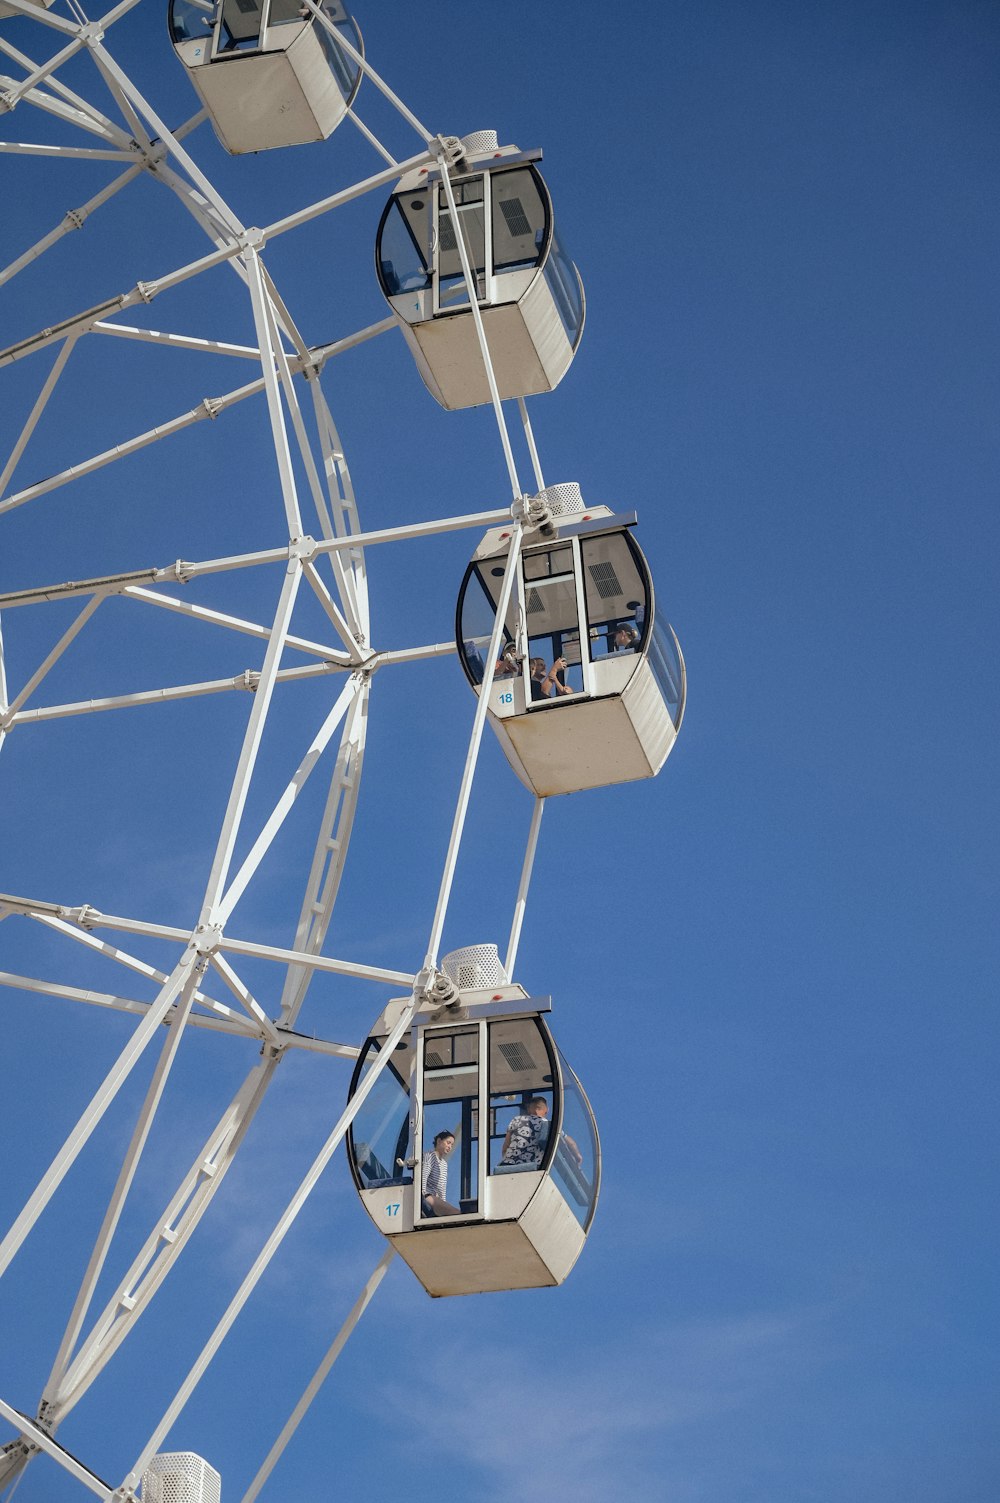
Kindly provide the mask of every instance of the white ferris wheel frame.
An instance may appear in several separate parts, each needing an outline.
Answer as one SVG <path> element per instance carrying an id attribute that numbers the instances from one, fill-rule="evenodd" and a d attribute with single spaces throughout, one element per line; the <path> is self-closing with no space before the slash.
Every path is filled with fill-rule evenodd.
<path id="1" fill-rule="evenodd" d="M 449 172 L 462 157 L 458 140 L 430 133 L 312 0 L 304 5 L 420 138 L 421 151 L 398 161 L 350 107 L 346 114 L 387 165 L 382 170 L 263 228 L 244 226 L 182 144 L 206 116 L 204 109 L 172 131 L 107 50 L 106 34 L 139 0 L 123 0 L 97 22 L 88 21 L 76 0 L 67 0 L 73 20 L 24 0 L 5 0 L 7 9 L 54 33 L 61 47 L 39 64 L 0 35 L 0 54 L 24 75 L 0 77 L 0 108 L 28 103 L 89 134 L 101 144 L 87 148 L 0 141 L 0 152 L 118 162 L 123 172 L 0 272 L 2 286 L 145 173 L 170 190 L 210 238 L 213 250 L 0 351 L 2 367 L 56 345 L 56 357 L 0 473 L 0 516 L 263 392 L 289 539 L 287 547 L 161 565 L 87 580 L 42 585 L 0 595 L 0 612 L 79 598 L 77 617 L 22 684 L 9 686 L 0 631 L 0 745 L 15 730 L 46 721 L 235 690 L 252 691 L 251 708 L 200 910 L 189 930 L 99 911 L 93 907 L 0 894 L 0 921 L 20 914 L 159 984 L 152 1003 L 0 971 L 0 984 L 136 1015 L 136 1029 L 0 1244 L 1 1278 L 160 1027 L 167 1031 L 67 1326 L 34 1416 L 0 1397 L 0 1413 L 17 1435 L 0 1453 L 0 1490 L 16 1485 L 32 1457 L 44 1452 L 105 1503 L 134 1499 L 141 1477 L 266 1269 L 381 1071 L 377 1064 L 336 1123 L 170 1404 L 120 1484 L 105 1483 L 55 1439 L 59 1425 L 109 1361 L 153 1298 L 219 1189 L 286 1051 L 300 1049 L 353 1060 L 356 1045 L 299 1035 L 293 1026 L 314 974 L 324 972 L 408 987 L 411 993 L 381 1057 L 385 1062 L 438 973 L 438 957 L 486 716 L 489 694 L 524 530 L 537 524 L 518 474 L 477 299 L 465 234 L 457 242 L 512 494 L 510 507 L 374 531 L 362 531 L 346 459 L 318 378 L 328 360 L 397 326 L 392 317 L 325 346 L 308 345 L 263 263 L 268 242 L 423 165 L 439 170 L 454 224 L 459 224 Z M 364 549 L 510 522 L 511 542 L 484 680 L 476 707 L 426 954 L 414 973 L 326 956 L 323 950 L 347 855 L 365 750 L 366 705 L 377 670 L 455 652 L 454 642 L 385 650 L 372 645 Z M 7 488 L 78 341 L 89 334 L 225 355 L 260 364 L 255 379 L 43 480 L 11 492 Z M 262 668 L 228 679 L 173 685 L 73 703 L 29 705 L 49 673 L 107 599 L 113 595 L 265 642 Z M 102 1313 L 87 1327 L 91 1303 L 185 1029 L 199 1028 L 261 1041 L 262 1056 L 225 1110 Z M 284 948 L 235 937 L 227 923 L 311 774 L 340 731 L 340 736 L 293 944 Z M 343 674 L 345 683 L 237 872 L 231 870 L 247 796 L 276 687 L 329 674 Z M 124 324 L 118 316 L 223 263 L 247 286 L 258 347 Z M 188 602 L 163 590 L 202 576 L 270 565 L 285 569 L 270 625 Z M 395 1257 L 390 1246 L 374 1269 L 242 1501 L 255 1499 Z M 280 1014 L 272 1021 L 234 968 L 240 956 L 272 961 L 285 969 Z M 71 58 L 88 52 L 124 123 L 117 123 L 62 82 L 57 72 Z M 544 801 L 534 805 L 507 946 L 506 971 L 513 973 Z M 293 606 L 303 583 L 311 589 L 330 623 L 332 642 L 313 641 L 290 632 Z M 129 935 L 176 942 L 180 958 L 167 974 L 122 948 Z M 306 532 L 293 455 L 304 470 L 321 537 Z M 537 492 L 545 486 L 526 408 L 517 401 Z M 223 1005 L 200 990 L 208 970 L 221 980 L 236 1005 Z M 311 391 L 312 442 L 298 389 L 303 379 Z M 310 660 L 303 666 L 281 666 L 287 649 Z M 94 931 L 126 936 L 120 944 Z"/>

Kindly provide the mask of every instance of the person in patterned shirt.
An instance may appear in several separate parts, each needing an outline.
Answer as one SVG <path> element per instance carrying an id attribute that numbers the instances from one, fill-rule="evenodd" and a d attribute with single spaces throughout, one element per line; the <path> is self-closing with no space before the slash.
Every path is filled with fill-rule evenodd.
<path id="1" fill-rule="evenodd" d="M 527 1102 L 523 1113 L 513 1118 L 507 1130 L 503 1146 L 500 1163 L 502 1167 L 517 1166 L 526 1169 L 537 1169 L 540 1165 L 549 1136 L 548 1104 L 544 1097 L 536 1096 Z M 579 1165 L 582 1161 L 582 1156 L 574 1140 L 563 1132 L 559 1137 Z"/>

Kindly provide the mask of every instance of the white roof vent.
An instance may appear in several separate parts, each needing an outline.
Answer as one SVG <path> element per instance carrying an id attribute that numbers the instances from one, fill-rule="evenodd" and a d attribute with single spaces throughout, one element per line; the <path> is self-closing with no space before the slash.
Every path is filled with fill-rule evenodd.
<path id="1" fill-rule="evenodd" d="M 570 482 L 548 486 L 540 493 L 547 503 L 553 516 L 564 516 L 582 512 L 585 508 L 579 483 Z"/>
<path id="2" fill-rule="evenodd" d="M 221 1475 L 197 1454 L 187 1452 L 160 1453 L 152 1458 L 142 1480 L 141 1493 L 142 1503 L 220 1503 L 221 1489 Z"/>
<path id="3" fill-rule="evenodd" d="M 498 136 L 496 131 L 481 130 L 460 138 L 464 154 L 468 158 L 481 157 L 499 150 Z"/>
<path id="4" fill-rule="evenodd" d="M 441 965 L 444 972 L 459 990 L 486 989 L 509 985 L 509 979 L 499 959 L 498 950 L 496 944 L 483 944 L 465 947 L 452 952 L 442 958 Z"/>

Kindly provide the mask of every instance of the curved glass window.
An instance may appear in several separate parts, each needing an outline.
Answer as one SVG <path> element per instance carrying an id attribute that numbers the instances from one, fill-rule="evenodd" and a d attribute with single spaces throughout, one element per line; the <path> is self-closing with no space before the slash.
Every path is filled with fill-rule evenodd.
<path id="1" fill-rule="evenodd" d="M 588 1228 L 593 1217 L 600 1187 L 600 1150 L 595 1121 L 587 1098 L 577 1078 L 560 1051 L 559 1056 L 562 1069 L 563 1093 L 562 1124 L 551 1165 L 551 1177 L 584 1230 Z"/>
<path id="2" fill-rule="evenodd" d="M 172 0 L 168 14 L 169 31 L 172 42 L 177 43 L 194 38 L 210 40 L 215 19 L 216 7 L 212 0 Z"/>
<path id="3" fill-rule="evenodd" d="M 538 1017 L 526 1016 L 489 1023 L 489 1173 L 508 1174 L 542 1169 L 551 1158 L 550 1125 L 559 1112 L 558 1082 L 551 1042 Z"/>
<path id="4" fill-rule="evenodd" d="M 320 38 L 332 73 L 340 91 L 349 104 L 359 88 L 361 73 L 359 65 L 340 48 L 324 26 L 316 22 L 315 29 Z M 346 39 L 359 53 L 363 53 L 363 44 L 359 31 L 340 0 L 322 0 L 321 8 L 330 21 L 344 34 Z M 281 18 L 291 20 L 297 18 L 291 14 Z M 285 0 L 272 0 L 272 4 L 285 3 Z"/>
<path id="5" fill-rule="evenodd" d="M 650 584 L 645 564 L 627 531 L 618 531 L 581 538 L 581 552 L 591 659 L 597 661 L 609 656 L 639 653 L 645 645 L 649 627 Z"/>
<path id="6" fill-rule="evenodd" d="M 670 625 L 658 622 L 654 623 L 648 658 L 658 685 L 670 712 L 675 728 L 679 728 L 684 708 L 686 679 L 683 660 L 677 639 Z"/>
<path id="7" fill-rule="evenodd" d="M 457 634 L 460 657 L 470 682 L 477 686 L 483 681 L 485 660 L 495 623 L 496 613 L 506 562 L 506 554 L 499 554 L 470 564 L 460 593 L 457 616 Z M 516 665 L 503 657 L 503 648 L 516 640 L 517 606 L 513 590 L 507 611 L 496 677 L 511 677 L 516 671 Z"/>
<path id="8" fill-rule="evenodd" d="M 383 1068 L 370 1093 L 358 1111 L 348 1131 L 348 1153 L 356 1180 L 362 1189 L 412 1183 L 412 1171 L 404 1162 L 411 1157 L 410 1138 L 410 1099 L 409 1086 L 412 1044 L 408 1041 L 398 1045 L 391 1060 Z M 357 1066 L 350 1093 L 352 1098 L 380 1058 L 384 1041 L 373 1038 L 368 1041 Z"/>
<path id="9" fill-rule="evenodd" d="M 544 274 L 554 300 L 570 344 L 575 349 L 579 341 L 583 326 L 585 309 L 582 285 L 577 269 L 563 249 L 557 235 L 553 232 L 550 253 L 545 263 Z"/>
<path id="10" fill-rule="evenodd" d="M 380 282 L 386 295 L 392 297 L 404 292 L 429 289 L 431 284 L 430 251 L 432 194 L 425 190 L 398 195 L 391 199 L 383 215 L 378 234 L 376 262 Z"/>
<path id="11" fill-rule="evenodd" d="M 548 202 L 537 173 L 530 165 L 491 173 L 492 209 L 492 248 L 494 273 L 528 268 L 537 265 L 544 253 L 549 222 Z"/>

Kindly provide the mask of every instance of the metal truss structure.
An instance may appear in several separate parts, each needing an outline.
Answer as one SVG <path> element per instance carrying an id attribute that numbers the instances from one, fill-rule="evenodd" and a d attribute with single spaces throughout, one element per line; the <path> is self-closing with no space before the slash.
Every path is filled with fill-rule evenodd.
<path id="1" fill-rule="evenodd" d="M 288 544 L 211 558 L 173 561 L 83 580 L 43 582 L 0 596 L 10 640 L 21 612 L 69 601 L 76 613 L 58 640 L 22 681 L 15 681 L 0 640 L 0 742 L 33 724 L 188 698 L 250 690 L 249 715 L 200 905 L 181 928 L 56 900 L 0 895 L 0 922 L 20 916 L 156 984 L 152 1002 L 0 971 L 3 986 L 132 1014 L 135 1030 L 0 1243 L 2 1277 L 143 1055 L 156 1056 L 152 1074 L 47 1381 L 31 1413 L 0 1394 L 0 1414 L 15 1434 L 0 1454 L 0 1490 L 13 1488 L 33 1458 L 44 1452 L 90 1492 L 105 1500 L 134 1500 L 141 1478 L 280 1246 L 380 1072 L 376 1068 L 335 1124 L 179 1388 L 123 1479 L 105 1482 L 58 1441 L 59 1427 L 131 1333 L 185 1248 L 224 1181 L 285 1055 L 300 1049 L 353 1060 L 353 1043 L 302 1035 L 295 1026 L 311 982 L 320 972 L 396 985 L 411 993 L 382 1059 L 407 1029 L 416 1002 L 438 981 L 438 955 L 522 533 L 539 520 L 519 479 L 463 243 L 462 262 L 510 483 L 509 507 L 382 530 L 363 530 L 343 448 L 320 382 L 324 366 L 345 351 L 396 326 L 390 318 L 330 344 L 314 346 L 296 324 L 266 265 L 267 248 L 276 240 L 425 164 L 439 171 L 457 224 L 449 173 L 460 153 L 456 140 L 429 132 L 374 69 L 334 28 L 313 0 L 304 2 L 416 135 L 416 154 L 398 161 L 351 108 L 347 114 L 383 161 L 378 171 L 262 228 L 246 227 L 209 180 L 185 145 L 205 111 L 172 129 L 113 56 L 108 33 L 140 0 L 123 0 L 94 23 L 70 0 L 67 15 L 23 0 L 4 0 L 3 13 L 31 20 L 46 60 L 37 61 L 1 36 L 0 109 L 28 106 L 58 120 L 74 144 L 0 143 L 2 152 L 106 162 L 118 172 L 106 186 L 0 271 L 0 285 L 9 282 L 132 184 L 146 177 L 167 192 L 204 233 L 208 248 L 196 259 L 120 292 L 0 351 L 0 365 L 35 372 L 46 349 L 55 354 L 0 472 L 0 517 L 251 399 L 263 396 Z M 421 963 L 408 973 L 328 955 L 324 949 L 351 837 L 364 761 L 369 696 L 381 670 L 455 651 L 453 642 L 395 649 L 382 647 L 370 619 L 366 559 L 385 544 L 498 524 L 509 521 L 513 535 L 484 686 L 477 703 L 431 929 Z M 146 342 L 161 348 L 229 355 L 258 366 L 252 380 L 46 478 L 12 486 L 32 435 L 82 343 L 103 340 Z M 112 597 L 263 643 L 260 671 L 73 702 L 38 704 L 48 675 Z M 103 1310 L 94 1315 L 94 1297 L 172 1068 L 191 1028 L 258 1041 L 262 1055 L 231 1099 Z M 235 936 L 232 915 L 314 773 L 328 778 L 328 790 L 307 869 L 297 925 L 285 948 Z M 328 676 L 336 681 L 333 703 L 239 864 L 235 854 L 247 835 L 247 795 L 280 688 Z M 243 345 L 143 327 L 142 312 L 155 298 L 222 265 L 238 277 L 250 302 L 256 345 Z M 367 1279 L 326 1356 L 243 1498 L 254 1500 L 390 1264 L 390 1249 Z M 264 605 L 260 622 L 183 599 L 182 585 L 242 570 L 258 571 Z M 246 958 L 272 963 L 283 976 L 280 1011 L 270 1018 L 239 970 Z M 541 800 L 535 807 L 510 934 L 506 968 L 513 969 L 541 815 Z M 304 592 L 321 608 L 330 635 L 319 641 L 292 631 L 296 601 Z M 89 57 L 103 109 L 62 81 L 68 63 Z M 160 970 L 129 949 L 141 940 L 162 942 L 176 958 Z M 545 488 L 525 407 L 518 404 L 533 471 L 533 494 Z M 226 1004 L 207 994 L 212 980 L 228 997 Z"/>

